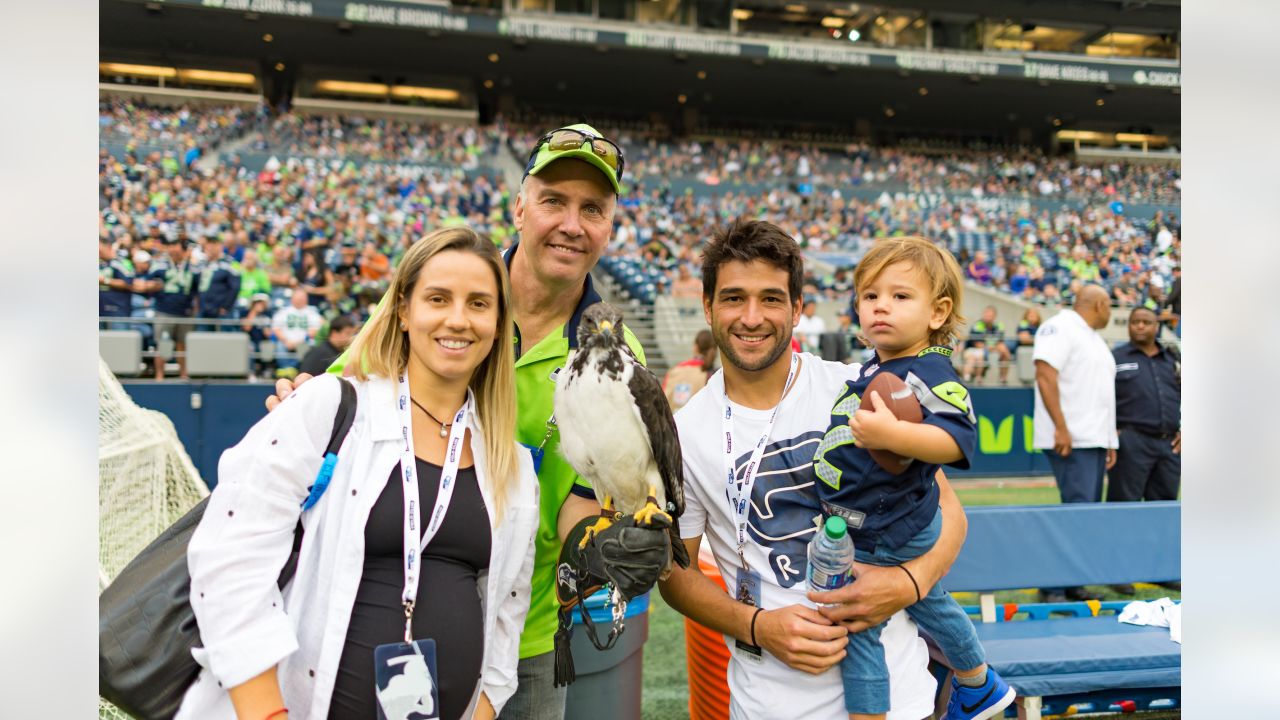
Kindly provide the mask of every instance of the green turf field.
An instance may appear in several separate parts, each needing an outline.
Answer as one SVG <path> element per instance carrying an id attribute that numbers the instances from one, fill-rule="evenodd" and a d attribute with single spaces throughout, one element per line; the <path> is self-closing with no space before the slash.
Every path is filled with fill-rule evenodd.
<path id="1" fill-rule="evenodd" d="M 644 648 L 644 660 L 642 706 L 642 717 L 646 720 L 671 720 L 688 717 L 688 693 L 685 640 L 684 635 L 684 617 L 667 605 L 656 590 L 651 592 L 649 638 Z"/>
<path id="2" fill-rule="evenodd" d="M 1059 494 L 1056 487 L 1024 487 L 1020 486 L 968 488 L 960 486 L 953 484 L 962 503 L 967 506 L 1000 505 L 1039 505 L 1059 503 Z"/>
<path id="3" fill-rule="evenodd" d="M 683 617 L 664 603 L 656 589 L 651 595 L 649 638 L 644 648 L 642 716 L 645 720 L 676 720 L 688 717 L 688 689 Z M 1051 485 L 1042 487 L 1011 483 L 1005 487 L 964 487 L 964 481 L 957 483 L 957 494 L 965 506 L 1055 504 L 1059 502 L 1058 490 Z M 1167 596 L 1177 600 L 1181 594 L 1154 585 L 1138 584 L 1136 595 L 1132 598 L 1120 595 L 1103 586 L 1089 586 L 1106 600 L 1142 599 L 1149 600 Z M 1033 589 L 997 593 L 997 602 L 1037 602 L 1037 596 Z M 1163 720 L 1182 717 L 1178 712 L 1148 713 L 1136 714 L 1144 720 Z M 957 593 L 955 598 L 963 605 L 976 605 L 978 601 L 975 593 Z"/>

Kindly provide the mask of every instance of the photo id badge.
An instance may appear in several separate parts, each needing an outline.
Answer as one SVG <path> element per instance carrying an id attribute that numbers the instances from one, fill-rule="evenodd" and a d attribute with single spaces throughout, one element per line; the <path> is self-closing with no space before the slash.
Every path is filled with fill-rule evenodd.
<path id="1" fill-rule="evenodd" d="M 759 574 L 751 570 L 739 567 L 736 572 L 733 590 L 735 599 L 739 602 L 755 607 L 761 607 L 761 579 Z M 762 651 L 761 647 L 739 640 L 735 640 L 735 648 L 742 652 L 742 657 L 757 662 L 762 662 Z"/>
<path id="2" fill-rule="evenodd" d="M 378 720 L 432 720 L 440 717 L 436 649 L 434 639 L 415 640 L 412 644 L 398 643 L 380 645 L 375 648 L 375 690 L 378 703 Z"/>

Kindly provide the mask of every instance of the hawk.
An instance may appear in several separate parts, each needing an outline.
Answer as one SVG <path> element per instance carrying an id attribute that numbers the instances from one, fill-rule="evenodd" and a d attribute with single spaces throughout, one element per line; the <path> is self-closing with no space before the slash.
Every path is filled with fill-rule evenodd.
<path id="1" fill-rule="evenodd" d="M 610 304 L 597 302 L 585 310 L 578 328 L 578 348 L 569 354 L 565 369 L 560 372 L 554 396 L 555 418 L 560 431 L 560 450 L 572 467 L 591 484 L 602 507 L 601 517 L 588 531 L 582 542 L 583 547 L 595 533 L 608 527 L 625 513 L 634 515 L 637 525 L 668 529 L 672 551 L 661 577 L 668 575 L 671 558 L 683 568 L 689 567 L 689 556 L 680 537 L 678 521 L 684 510 L 682 457 L 674 419 L 658 379 L 639 363 L 625 341 L 621 312 Z"/>

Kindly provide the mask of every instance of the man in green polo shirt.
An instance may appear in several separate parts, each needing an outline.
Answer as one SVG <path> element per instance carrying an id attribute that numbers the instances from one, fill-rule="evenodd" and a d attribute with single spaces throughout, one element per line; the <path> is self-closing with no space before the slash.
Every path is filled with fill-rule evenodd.
<path id="1" fill-rule="evenodd" d="M 536 539 L 531 605 L 521 639 L 518 690 L 503 709 L 502 719 L 558 720 L 564 716 L 566 689 L 554 687 L 554 642 L 558 605 L 555 592 L 555 570 L 563 539 L 582 519 L 597 516 L 600 508 L 589 485 L 579 477 L 558 452 L 559 435 L 552 421 L 555 380 L 570 350 L 577 345 L 577 326 L 585 308 L 601 299 L 589 275 L 608 244 L 625 162 L 619 148 L 588 125 L 578 124 L 551 131 L 539 139 L 531 153 L 513 212 L 518 240 L 504 256 L 511 280 L 517 362 L 515 367 L 518 404 L 517 440 L 534 450 L 540 486 L 540 524 Z M 640 344 L 628 328 L 625 340 L 642 363 L 645 358 Z M 296 386 L 285 379 L 277 383 L 277 397 L 285 397 Z M 328 371 L 341 374 L 347 360 L 345 352 Z"/>

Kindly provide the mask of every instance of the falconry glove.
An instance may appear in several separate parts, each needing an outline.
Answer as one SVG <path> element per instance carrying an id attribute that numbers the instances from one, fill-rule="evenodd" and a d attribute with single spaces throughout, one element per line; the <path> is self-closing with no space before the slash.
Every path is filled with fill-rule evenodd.
<path id="1" fill-rule="evenodd" d="M 625 602 L 649 591 L 659 579 L 670 557 L 670 540 L 666 528 L 638 526 L 635 517 L 624 515 L 607 528 L 598 532 L 580 549 L 581 540 L 597 518 L 586 517 L 571 530 L 563 545 L 557 567 L 556 593 L 561 606 L 559 613 L 559 628 L 555 636 L 556 665 L 555 684 L 560 686 L 572 683 L 575 674 L 569 644 L 572 633 L 572 609 L 576 604 L 594 646 L 602 650 L 611 648 L 621 630 L 621 618 L 617 618 L 607 640 L 602 642 L 596 637 L 595 626 L 585 605 L 586 598 L 607 584 L 611 584 L 618 597 Z"/>
<path id="2" fill-rule="evenodd" d="M 670 556 L 670 539 L 664 528 L 639 526 L 633 516 L 626 516 L 594 535 L 580 551 L 578 545 L 590 519 L 576 526 L 564 545 L 568 552 L 561 555 L 579 554 L 578 566 L 586 569 L 586 585 L 592 592 L 606 583 L 611 583 L 622 599 L 628 601 L 650 590 L 658 580 Z"/>

